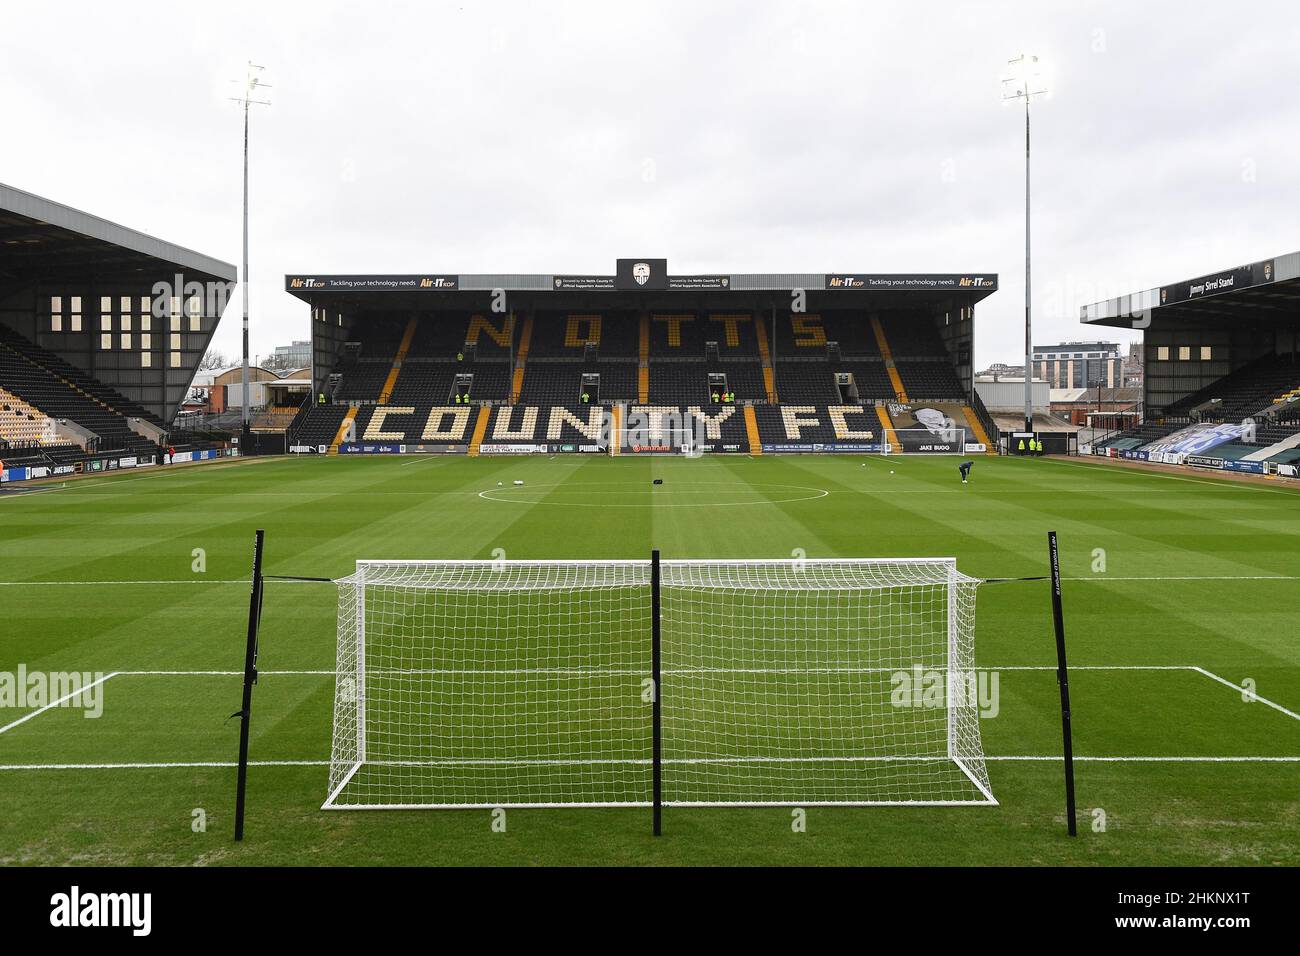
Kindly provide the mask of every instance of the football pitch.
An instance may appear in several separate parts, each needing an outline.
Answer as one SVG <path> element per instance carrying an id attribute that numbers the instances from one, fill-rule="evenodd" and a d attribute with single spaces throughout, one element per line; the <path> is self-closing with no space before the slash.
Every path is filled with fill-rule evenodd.
<path id="1" fill-rule="evenodd" d="M 954 459 L 925 457 L 481 458 L 477 457 L 262 459 L 80 480 L 0 497 L 0 675 L 78 673 L 95 682 L 96 702 L 7 699 L 0 708 L 0 864 L 308 865 L 384 864 L 1093 865 L 1300 865 L 1300 488 L 1126 469 L 1078 460 L 977 458 L 971 484 L 960 484 Z M 684 558 L 955 557 L 962 573 L 991 580 L 1047 574 L 1046 531 L 1060 533 L 1079 808 L 1079 837 L 1065 836 L 1060 717 L 1049 587 L 1045 581 L 987 583 L 978 589 L 974 655 L 988 691 L 980 726 L 995 806 L 807 808 L 806 831 L 796 832 L 790 807 L 665 809 L 663 838 L 651 837 L 649 809 L 510 809 L 501 833 L 488 810 L 325 811 L 334 689 L 337 589 L 331 582 L 268 581 L 253 716 L 246 842 L 231 842 L 236 751 L 253 529 L 266 528 L 266 575 L 343 578 L 359 559 L 549 559 Z"/>

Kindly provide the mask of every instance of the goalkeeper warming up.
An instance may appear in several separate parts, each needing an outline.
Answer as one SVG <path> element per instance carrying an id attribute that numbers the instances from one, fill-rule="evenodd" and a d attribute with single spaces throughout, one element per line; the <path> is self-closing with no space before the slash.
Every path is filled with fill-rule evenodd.
<path id="1" fill-rule="evenodd" d="M 967 483 L 971 471 L 973 467 L 973 461 L 967 460 L 959 464 L 959 469 L 961 476 L 962 483 Z"/>

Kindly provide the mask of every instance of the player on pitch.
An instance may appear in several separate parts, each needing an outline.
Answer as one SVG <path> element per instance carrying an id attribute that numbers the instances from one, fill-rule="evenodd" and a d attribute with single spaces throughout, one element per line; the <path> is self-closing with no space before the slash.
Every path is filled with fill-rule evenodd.
<path id="1" fill-rule="evenodd" d="M 968 478 L 973 466 L 973 461 L 967 460 L 959 464 L 959 469 L 961 476 L 962 483 L 968 483 Z"/>

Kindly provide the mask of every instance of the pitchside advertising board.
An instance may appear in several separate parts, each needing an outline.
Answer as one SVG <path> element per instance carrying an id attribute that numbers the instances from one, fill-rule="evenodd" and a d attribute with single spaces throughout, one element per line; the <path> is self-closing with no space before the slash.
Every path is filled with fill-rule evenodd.
<path id="1" fill-rule="evenodd" d="M 339 445 L 339 454 L 376 454 L 380 455 L 429 454 L 467 454 L 468 445 L 451 443 L 445 444 L 419 443 L 406 444 L 378 442 L 344 442 Z M 303 449 L 297 453 L 324 453 L 329 449 L 325 446 L 294 446 L 294 449 Z"/>
<path id="2" fill-rule="evenodd" d="M 90 459 L 73 464 L 0 469 L 0 481 L 7 483 L 80 474 L 94 474 L 112 471 L 143 468 L 157 465 L 157 455 L 137 455 Z M 173 460 L 174 464 L 206 461 L 239 456 L 238 448 L 225 448 L 176 453 Z"/>
<path id="3" fill-rule="evenodd" d="M 803 444 L 781 443 L 764 443 L 762 447 L 764 452 L 768 454 L 802 454 L 825 453 L 866 454 L 879 454 L 884 450 L 883 445 L 877 441 L 867 443 L 815 443 Z"/>

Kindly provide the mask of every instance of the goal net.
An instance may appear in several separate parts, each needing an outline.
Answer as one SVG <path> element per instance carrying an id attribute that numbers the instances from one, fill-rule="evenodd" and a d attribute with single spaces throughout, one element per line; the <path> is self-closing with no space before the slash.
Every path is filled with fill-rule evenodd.
<path id="1" fill-rule="evenodd" d="M 615 439 L 622 454 L 676 454 L 690 456 L 698 455 L 703 444 L 693 429 L 679 428 L 666 428 L 652 435 L 642 429 L 618 429 L 615 433 Z"/>
<path id="2" fill-rule="evenodd" d="M 953 559 L 661 561 L 657 602 L 650 562 L 366 561 L 339 583 L 337 680 L 327 808 L 649 806 L 654 772 L 660 773 L 663 806 L 783 805 L 991 804 L 974 689 L 973 644 L 976 579 L 958 573 Z M 661 761 L 652 760 L 652 708 L 657 691 L 661 713 Z M 653 638 L 658 609 L 660 682 L 653 681 Z"/>

